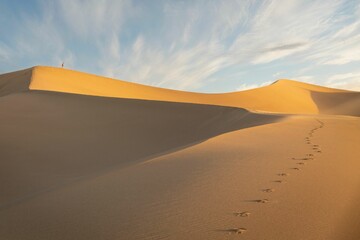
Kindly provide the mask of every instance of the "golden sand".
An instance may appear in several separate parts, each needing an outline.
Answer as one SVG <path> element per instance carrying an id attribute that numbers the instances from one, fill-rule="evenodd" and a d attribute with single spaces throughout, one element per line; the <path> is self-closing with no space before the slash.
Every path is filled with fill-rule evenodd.
<path id="1" fill-rule="evenodd" d="M 359 204 L 360 168 L 360 93 L 334 89 L 288 80 L 280 80 L 269 86 L 240 92 L 213 94 L 194 93 L 158 88 L 53 67 L 35 67 L 16 72 L 0 75 L 0 190 L 0 239 L 21 240 L 47 239 L 56 240 L 174 239 L 213 240 L 221 239 L 318 240 L 360 240 Z"/>

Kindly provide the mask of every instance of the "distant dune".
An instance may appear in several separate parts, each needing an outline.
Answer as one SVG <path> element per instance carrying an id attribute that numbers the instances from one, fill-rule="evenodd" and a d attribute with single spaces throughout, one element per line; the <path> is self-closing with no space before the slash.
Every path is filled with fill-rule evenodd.
<path id="1" fill-rule="evenodd" d="M 240 92 L 209 94 L 185 92 L 147 86 L 64 69 L 49 67 L 35 67 L 0 75 L 0 239 L 14 240 L 53 239 L 65 240 L 132 239 L 222 239 L 321 240 L 360 240 L 359 196 L 360 176 L 360 93 L 323 87 L 289 80 L 280 80 L 268 86 Z"/>
<path id="2" fill-rule="evenodd" d="M 207 94 L 187 92 L 147 86 L 93 75 L 65 69 L 49 67 L 42 67 L 38 66 L 33 68 L 9 74 L 9 76 L 2 76 L 0 82 L 12 76 L 23 75 L 23 82 L 18 81 L 19 89 L 24 90 L 24 85 L 29 84 L 29 90 L 35 90 L 52 91 L 97 96 L 151 100 L 206 104 L 244 108 L 250 110 L 283 113 L 312 114 L 322 113 L 331 114 L 339 114 L 359 116 L 360 111 L 357 105 L 360 104 L 360 93 L 334 89 L 288 80 L 279 80 L 271 85 L 255 89 L 238 92 L 214 94 Z"/>

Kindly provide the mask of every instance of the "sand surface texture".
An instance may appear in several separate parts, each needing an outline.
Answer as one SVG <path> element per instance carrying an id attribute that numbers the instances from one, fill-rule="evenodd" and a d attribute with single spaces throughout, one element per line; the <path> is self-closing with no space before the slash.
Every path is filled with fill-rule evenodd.
<path id="1" fill-rule="evenodd" d="M 269 86 L 247 91 L 219 94 L 199 94 L 151 87 L 68 70 L 48 67 L 35 67 L 17 72 L 0 75 L 0 180 L 0 239 L 12 240 L 25 239 L 99 240 L 132 239 L 199 239 L 342 240 L 360 240 L 360 93 L 321 87 L 288 80 L 281 80 Z"/>

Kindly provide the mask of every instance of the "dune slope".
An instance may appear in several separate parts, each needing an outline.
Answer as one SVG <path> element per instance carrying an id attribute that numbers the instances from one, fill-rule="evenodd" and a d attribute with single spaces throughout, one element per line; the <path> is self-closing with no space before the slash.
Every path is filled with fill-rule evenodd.
<path id="1" fill-rule="evenodd" d="M 49 67 L 35 67 L 31 69 L 31 77 L 29 87 L 30 90 L 37 90 L 52 91 L 97 96 L 151 100 L 205 104 L 245 108 L 254 111 L 274 112 L 281 113 L 314 114 L 320 113 L 333 114 L 343 114 L 356 116 L 360 116 L 358 108 L 354 108 L 360 100 L 360 93 L 328 88 L 289 80 L 280 80 L 271 85 L 255 89 L 239 92 L 216 94 L 208 94 L 179 91 L 147 86 L 98 76 L 65 69 Z M 341 104 L 339 104 L 339 95 L 341 95 Z M 317 98 L 320 94 L 322 99 Z M 0 81 L 3 77 L 0 75 Z"/>
<path id="2" fill-rule="evenodd" d="M 0 98 L 0 150 L 2 159 L 0 165 L 2 171 L 0 185 L 0 209 L 15 205 L 25 200 L 66 183 L 97 174 L 115 167 L 119 168 L 138 163 L 151 157 L 191 145 L 223 133 L 247 127 L 273 122 L 283 118 L 273 115 L 254 114 L 242 109 L 202 105 L 97 97 L 40 91 L 30 91 L 11 95 Z"/>
<path id="3" fill-rule="evenodd" d="M 15 93 L 27 91 L 29 91 L 29 86 L 31 82 L 32 72 L 33 74 L 32 68 L 28 69 L 26 69 L 18 71 L 0 75 L 0 97 L 10 94 Z"/>
<path id="4" fill-rule="evenodd" d="M 360 240 L 359 196 L 360 176 L 360 128 L 359 93 L 333 89 L 287 80 L 280 80 L 269 86 L 246 91 L 220 94 L 201 94 L 151 87 L 58 68 L 36 67 L 16 72 L 0 75 L 0 239 L 14 240 L 57 239 L 65 240 L 132 239 L 243 239 L 310 240 Z"/>
<path id="5" fill-rule="evenodd" d="M 312 98 L 316 101 L 318 106 L 323 114 L 344 115 L 360 116 L 360 101 L 359 92 L 339 92 L 335 93 L 319 92 L 312 92 Z"/>
<path id="6" fill-rule="evenodd" d="M 182 150 L 161 156 L 127 168 L 116 168 L 92 178 L 87 178 L 47 192 L 2 210 L 0 217 L 0 236 L 5 239 L 59 239 L 63 240 L 80 239 L 93 240 L 100 239 L 192 239 L 196 240 L 211 239 L 235 239 L 242 238 L 252 240 L 264 239 L 291 240 L 305 239 L 310 240 L 359 240 L 359 209 L 358 202 L 360 178 L 358 173 L 360 152 L 353 150 L 359 148 L 360 139 L 359 122 L 354 118 L 350 119 L 319 118 L 326 125 L 314 133 L 309 146 L 305 140 L 313 129 L 319 127 L 318 121 L 312 117 L 293 117 L 277 123 L 258 126 L 228 133 Z M 232 230 L 238 228 L 245 228 L 246 232 L 240 236 Z M 319 145 L 322 150 L 321 154 L 313 149 L 312 145 Z M 315 154 L 312 160 L 302 160 L 308 154 Z M 251 214 L 246 217 L 238 216 L 242 211 Z M 257 202 L 264 199 L 269 199 L 266 203 Z M 283 173 L 290 174 L 285 176 L 277 175 Z M 307 165 L 297 165 L 300 161 Z M 274 192 L 264 192 L 269 188 Z M 337 139 L 335 148 L 333 138 Z M 282 183 L 277 180 L 287 181 Z"/>

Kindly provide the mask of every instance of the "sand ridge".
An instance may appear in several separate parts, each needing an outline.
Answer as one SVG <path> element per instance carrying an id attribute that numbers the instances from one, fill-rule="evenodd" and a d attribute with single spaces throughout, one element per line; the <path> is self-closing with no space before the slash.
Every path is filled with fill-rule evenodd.
<path id="1" fill-rule="evenodd" d="M 99 76 L 60 68 L 37 66 L 27 70 L 31 72 L 31 78 L 29 86 L 30 90 L 52 91 L 96 96 L 164 101 L 204 104 L 244 108 L 253 111 L 299 114 L 316 114 L 321 113 L 360 116 L 360 110 L 355 107 L 360 101 L 360 93 L 323 87 L 299 82 L 291 80 L 279 80 L 268 86 L 262 87 L 255 89 L 237 92 L 213 94 L 209 94 L 180 91 L 148 86 Z M 0 74 L 0 82 L 3 77 Z"/>

